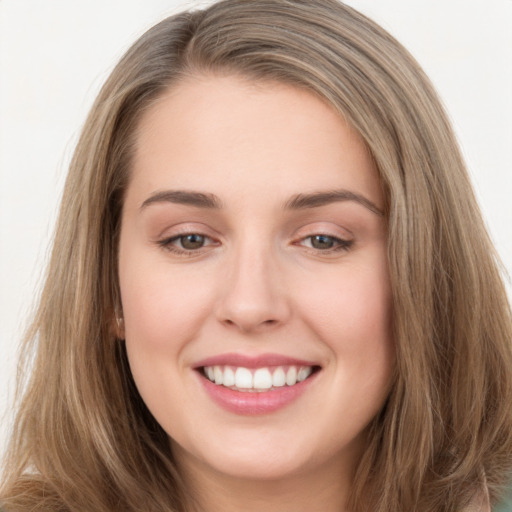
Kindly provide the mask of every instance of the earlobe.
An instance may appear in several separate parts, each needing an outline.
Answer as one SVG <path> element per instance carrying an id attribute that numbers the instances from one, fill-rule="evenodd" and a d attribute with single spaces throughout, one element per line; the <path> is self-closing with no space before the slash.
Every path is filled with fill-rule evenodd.
<path id="1" fill-rule="evenodd" d="M 120 315 L 116 315 L 115 319 L 116 337 L 119 339 L 123 340 L 125 337 L 124 318 Z"/>
<path id="2" fill-rule="evenodd" d="M 111 325 L 111 332 L 113 337 L 119 340 L 125 340 L 125 332 L 124 319 L 121 312 L 120 314 L 117 310 L 112 316 Z"/>

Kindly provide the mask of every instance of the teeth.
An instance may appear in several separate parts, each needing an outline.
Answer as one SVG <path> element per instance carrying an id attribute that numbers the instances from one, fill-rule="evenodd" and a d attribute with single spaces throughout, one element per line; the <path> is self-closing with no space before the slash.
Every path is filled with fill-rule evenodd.
<path id="1" fill-rule="evenodd" d="M 216 384 L 221 385 L 223 382 L 223 372 L 221 367 L 217 366 L 215 366 L 214 369 L 214 380 Z"/>
<path id="2" fill-rule="evenodd" d="M 253 387 L 256 389 L 270 389 L 273 384 L 273 380 L 272 376 L 270 372 L 267 368 L 261 368 L 256 370 L 254 374 L 254 378 Z"/>
<path id="3" fill-rule="evenodd" d="M 297 381 L 300 382 L 304 381 L 310 375 L 312 371 L 312 368 L 310 367 L 301 367 L 298 373 L 297 377 Z"/>
<path id="4" fill-rule="evenodd" d="M 311 366 L 303 367 L 292 366 L 284 367 L 281 366 L 273 368 L 264 367 L 252 370 L 243 367 L 217 366 L 203 368 L 204 375 L 212 382 L 218 385 L 245 391 L 264 391 L 285 386 L 292 386 L 307 379 L 311 374 L 313 370 Z"/>
<path id="5" fill-rule="evenodd" d="M 223 385 L 227 387 L 230 387 L 235 385 L 235 375 L 234 371 L 230 368 L 228 367 L 224 369 L 223 380 Z"/>
<path id="6" fill-rule="evenodd" d="M 249 369 L 238 367 L 235 373 L 235 387 L 242 389 L 248 389 L 253 387 L 253 378 Z"/>
<path id="7" fill-rule="evenodd" d="M 292 366 L 288 369 L 288 371 L 286 375 L 286 384 L 289 386 L 294 385 L 297 381 L 297 371 L 296 367 Z"/>
<path id="8" fill-rule="evenodd" d="M 285 385 L 286 381 L 286 376 L 284 371 L 282 367 L 280 367 L 275 370 L 273 375 L 272 378 L 272 383 L 274 387 L 281 387 Z"/>

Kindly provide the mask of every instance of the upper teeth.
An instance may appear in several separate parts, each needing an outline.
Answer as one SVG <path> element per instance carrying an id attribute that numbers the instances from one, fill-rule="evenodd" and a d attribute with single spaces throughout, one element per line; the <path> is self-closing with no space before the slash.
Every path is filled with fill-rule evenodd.
<path id="1" fill-rule="evenodd" d="M 282 387 L 286 385 L 291 386 L 306 379 L 312 372 L 312 366 L 299 367 L 297 366 L 282 366 L 270 368 L 266 367 L 254 369 L 249 369 L 242 367 L 220 366 L 209 366 L 203 368 L 205 376 L 211 381 L 218 385 L 236 388 L 240 390 L 268 390 L 272 388 Z"/>

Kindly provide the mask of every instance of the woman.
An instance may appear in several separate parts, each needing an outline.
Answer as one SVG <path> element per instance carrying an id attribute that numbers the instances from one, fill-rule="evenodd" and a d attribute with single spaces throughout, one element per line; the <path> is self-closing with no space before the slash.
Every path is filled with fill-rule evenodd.
<path id="1" fill-rule="evenodd" d="M 512 467 L 512 331 L 509 307 L 496 264 L 452 131 L 430 83 L 409 54 L 386 32 L 355 11 L 335 1 L 224 0 L 205 10 L 171 17 L 147 32 L 125 55 L 102 90 L 90 114 L 71 164 L 43 297 L 25 345 L 26 365 L 35 353 L 10 448 L 1 497 L 6 510 L 146 511 L 219 510 L 432 511 L 487 510 L 498 497 Z"/>

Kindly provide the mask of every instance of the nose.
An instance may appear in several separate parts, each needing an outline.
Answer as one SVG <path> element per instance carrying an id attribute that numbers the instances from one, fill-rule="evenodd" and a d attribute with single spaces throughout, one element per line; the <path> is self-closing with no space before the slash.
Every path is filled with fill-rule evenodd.
<path id="1" fill-rule="evenodd" d="M 239 252 L 230 262 L 230 267 L 223 279 L 223 291 L 217 310 L 217 317 L 220 322 L 227 326 L 235 328 L 245 333 L 259 332 L 276 327 L 284 323 L 290 318 L 291 310 L 288 295 L 282 273 L 279 268 L 270 248 L 255 251 L 248 248 Z"/>

